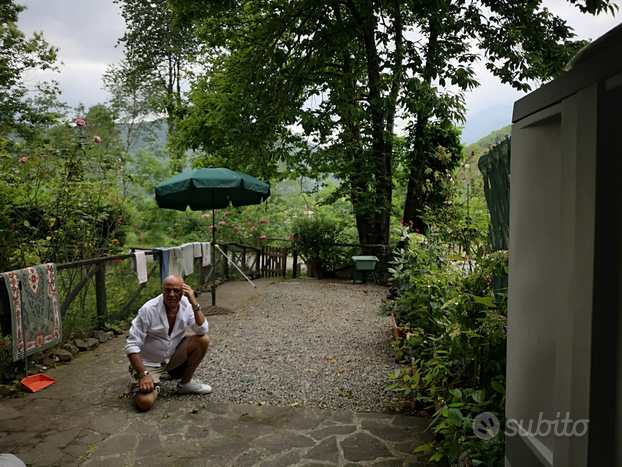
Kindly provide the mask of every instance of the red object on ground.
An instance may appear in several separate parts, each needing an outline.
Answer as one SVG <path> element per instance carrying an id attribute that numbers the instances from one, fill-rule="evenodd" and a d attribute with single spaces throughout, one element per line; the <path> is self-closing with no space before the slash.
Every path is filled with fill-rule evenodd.
<path id="1" fill-rule="evenodd" d="M 36 392 L 54 383 L 55 381 L 54 379 L 44 374 L 39 373 L 35 375 L 29 376 L 21 380 L 21 386 L 22 390 L 30 392 Z"/>

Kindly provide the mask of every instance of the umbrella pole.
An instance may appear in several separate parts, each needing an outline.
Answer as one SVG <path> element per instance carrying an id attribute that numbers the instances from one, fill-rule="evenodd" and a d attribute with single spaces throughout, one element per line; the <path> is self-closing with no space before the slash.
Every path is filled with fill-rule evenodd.
<path id="1" fill-rule="evenodd" d="M 212 306 L 216 306 L 216 283 L 215 285 L 216 277 L 216 268 L 215 255 L 212 255 Z M 212 219 L 212 251 L 215 252 L 215 244 L 216 246 L 215 237 L 215 211 L 213 208 Z M 212 191 L 213 193 L 213 188 Z"/>

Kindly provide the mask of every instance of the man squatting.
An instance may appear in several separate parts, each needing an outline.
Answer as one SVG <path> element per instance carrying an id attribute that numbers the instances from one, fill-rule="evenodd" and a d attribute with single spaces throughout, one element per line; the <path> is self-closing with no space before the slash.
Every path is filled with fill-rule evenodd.
<path id="1" fill-rule="evenodd" d="M 125 353 L 129 359 L 131 380 L 130 391 L 135 394 L 134 399 L 138 407 L 143 410 L 149 410 L 158 398 L 160 377 L 166 372 L 174 379 L 181 378 L 177 386 L 177 394 L 209 394 L 213 388 L 193 378 L 195 371 L 207 352 L 210 341 L 208 334 L 208 323 L 195 296 L 192 288 L 188 286 L 180 276 L 170 275 L 161 283 L 162 294 L 148 301 L 140 308 L 136 317 L 133 321 L 125 345 Z M 196 335 L 185 336 L 185 331 L 189 326 Z"/>

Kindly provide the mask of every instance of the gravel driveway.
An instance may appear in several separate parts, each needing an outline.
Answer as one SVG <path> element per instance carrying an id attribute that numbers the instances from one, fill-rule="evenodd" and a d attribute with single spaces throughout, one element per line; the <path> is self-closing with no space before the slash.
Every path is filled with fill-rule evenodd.
<path id="1" fill-rule="evenodd" d="M 300 278 L 278 282 L 259 293 L 232 314 L 208 316 L 212 344 L 206 358 L 195 375 L 213 387 L 213 393 L 207 396 L 191 396 L 200 401 L 242 403 L 282 406 L 305 406 L 309 407 L 383 412 L 390 411 L 388 404 L 396 400 L 392 393 L 384 391 L 391 382 L 387 375 L 397 368 L 390 342 L 392 334 L 390 317 L 381 315 L 377 308 L 386 297 L 386 288 L 372 284 L 353 284 L 348 281 L 335 281 Z M 174 398 L 173 382 L 163 383 L 161 398 Z"/>

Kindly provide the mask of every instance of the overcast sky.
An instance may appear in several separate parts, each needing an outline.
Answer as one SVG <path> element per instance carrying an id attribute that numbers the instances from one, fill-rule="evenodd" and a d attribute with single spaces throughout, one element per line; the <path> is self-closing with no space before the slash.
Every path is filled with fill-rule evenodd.
<path id="1" fill-rule="evenodd" d="M 123 56 L 121 47 L 116 47 L 117 41 L 124 33 L 125 25 L 118 6 L 110 0 L 16 0 L 29 7 L 20 17 L 19 27 L 28 35 L 35 31 L 42 31 L 48 42 L 60 48 L 59 57 L 62 64 L 60 73 L 54 75 L 62 90 L 61 99 L 74 108 L 81 102 L 87 107 L 107 100 L 106 92 L 102 90 L 101 76 L 108 66 L 121 60 Z M 494 130 L 510 123 L 513 102 L 524 95 L 501 83 L 486 72 L 482 65 L 477 66 L 481 86 L 467 95 L 467 124 L 465 130 L 465 142 L 470 143 Z M 595 39 L 619 24 L 622 18 L 621 12 L 615 17 L 602 15 L 598 17 L 580 14 L 577 8 L 570 6 L 566 0 L 544 0 L 548 8 L 568 21 L 580 39 Z"/>

